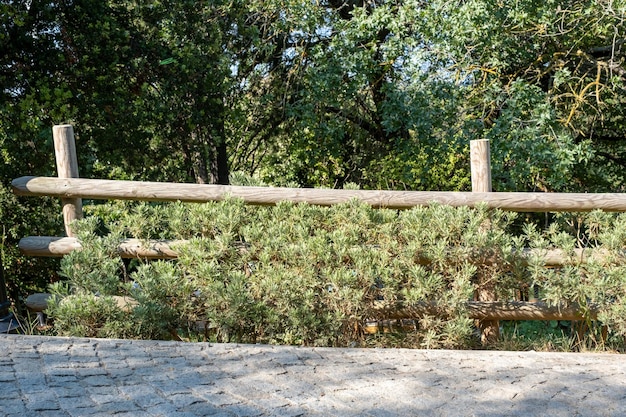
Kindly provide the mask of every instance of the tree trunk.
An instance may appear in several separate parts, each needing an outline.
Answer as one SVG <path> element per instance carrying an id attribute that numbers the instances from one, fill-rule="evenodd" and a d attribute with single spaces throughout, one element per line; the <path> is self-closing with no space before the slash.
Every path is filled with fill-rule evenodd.
<path id="1" fill-rule="evenodd" d="M 229 185 L 229 170 L 227 148 L 224 138 L 219 138 L 217 145 L 214 140 L 212 143 L 210 179 L 212 184 L 216 184 Z"/>
<path id="2" fill-rule="evenodd" d="M 225 117 L 226 111 L 223 97 L 214 101 L 214 107 L 212 110 L 214 113 L 214 122 L 210 128 L 211 130 L 207 137 L 208 141 L 209 157 L 209 172 L 211 184 L 216 184 L 229 185 L 229 166 L 226 139 L 225 138 Z"/>

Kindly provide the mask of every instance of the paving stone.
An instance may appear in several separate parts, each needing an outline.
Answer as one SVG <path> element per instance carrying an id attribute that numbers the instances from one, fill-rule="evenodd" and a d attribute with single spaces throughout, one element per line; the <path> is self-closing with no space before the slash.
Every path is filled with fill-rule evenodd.
<path id="1" fill-rule="evenodd" d="M 180 417 L 181 410 L 180 410 L 172 404 L 167 402 L 165 402 L 154 406 L 146 407 L 146 411 L 156 416 L 173 416 Z M 191 416 L 196 417 L 196 415 L 189 412 L 184 412 Z"/>
<path id="2" fill-rule="evenodd" d="M 34 394 L 28 394 L 24 395 L 26 408 L 32 411 L 57 410 L 60 408 L 58 400 L 53 392 L 46 391 Z"/>
<path id="3" fill-rule="evenodd" d="M 26 410 L 27 412 L 26 406 L 22 398 L 16 397 L 18 398 L 4 399 L 0 402 L 0 415 L 9 415 L 13 414 L 18 415 L 26 415 Z"/>
<path id="4" fill-rule="evenodd" d="M 141 410 L 139 406 L 131 401 L 127 401 L 121 400 L 118 396 L 117 400 L 105 403 L 99 404 L 95 407 L 96 412 L 102 412 L 107 413 L 110 415 L 117 415 L 120 413 L 130 413 L 137 412 Z"/>
<path id="5" fill-rule="evenodd" d="M 185 407 L 182 410 L 189 413 L 200 416 L 212 416 L 226 413 L 230 414 L 224 408 L 213 405 L 205 401 L 196 402 Z"/>
<path id="6" fill-rule="evenodd" d="M 181 379 L 180 381 L 167 380 L 158 382 L 158 387 L 161 392 L 163 396 L 168 397 L 180 394 L 189 394 L 190 390 L 186 385 L 193 385 L 188 382 Z M 180 384 L 184 382 L 184 385 Z"/>
<path id="7" fill-rule="evenodd" d="M 96 403 L 83 392 L 81 396 L 71 397 L 59 397 L 58 400 L 61 408 L 69 412 L 72 412 L 76 410 L 82 410 L 95 407 Z"/>
<path id="8" fill-rule="evenodd" d="M 306 411 L 300 407 L 296 406 L 283 406 L 279 407 L 268 408 L 268 415 L 273 417 L 274 416 L 279 417 L 277 416 L 284 417 L 299 417 L 308 415 Z"/>
<path id="9" fill-rule="evenodd" d="M 278 410 L 282 409 L 286 410 L 290 409 L 292 405 L 292 401 L 288 399 L 279 396 L 275 396 L 270 398 L 262 398 L 254 399 L 254 403 L 262 409 L 268 411 L 268 413 L 272 410 Z"/>
<path id="10" fill-rule="evenodd" d="M 12 371 L 10 372 L 4 372 L 0 371 L 0 384 L 4 384 L 12 382 L 14 382 L 16 378 Z"/>
<path id="11" fill-rule="evenodd" d="M 85 386 L 94 387 L 99 387 L 103 386 L 106 387 L 111 386 L 112 381 L 107 374 L 102 375 L 93 375 L 85 376 L 84 374 L 81 380 L 81 384 Z"/>
<path id="12" fill-rule="evenodd" d="M 34 376 L 29 374 L 20 374 L 16 373 L 16 377 L 20 390 L 25 394 L 37 394 L 49 391 L 47 384 L 46 378 L 42 375 L 38 375 Z"/>
<path id="13" fill-rule="evenodd" d="M 46 377 L 48 387 L 59 388 L 67 387 L 76 383 L 80 379 L 74 375 L 48 375 L 47 379 Z"/>
<path id="14" fill-rule="evenodd" d="M 154 387 L 142 383 L 133 384 L 125 385 L 118 387 L 119 392 L 123 395 L 129 398 L 133 398 L 146 395 L 151 395 L 156 396 L 156 393 L 154 391 Z"/>
<path id="15" fill-rule="evenodd" d="M 75 373 L 81 377 L 85 378 L 85 377 L 102 375 L 106 375 L 108 374 L 107 370 L 99 366 L 99 364 L 94 364 L 94 366 L 86 366 L 88 367 L 77 365 L 75 367 Z"/>
<path id="16" fill-rule="evenodd" d="M 17 361 L 13 366 L 13 370 L 18 373 L 29 373 L 36 374 L 40 372 L 42 368 L 42 364 L 40 364 L 38 359 L 33 359 L 31 360 L 21 360 Z"/>
<path id="17" fill-rule="evenodd" d="M 253 417 L 267 415 L 264 411 L 257 407 L 251 404 L 246 404 L 240 403 L 238 404 L 233 404 L 225 407 L 225 411 L 229 412 L 236 416 L 246 416 Z"/>
<path id="18" fill-rule="evenodd" d="M 31 349 L 27 349 L 29 350 L 17 351 L 11 351 L 10 355 L 13 360 L 14 360 L 16 364 L 29 359 L 34 360 L 38 360 L 40 357 L 40 353 L 36 352 Z M 12 348 L 7 347 L 7 350 L 12 349 Z"/>
<path id="19" fill-rule="evenodd" d="M 4 403 L 7 400 L 17 400 L 21 401 L 21 392 L 18 386 L 12 381 L 9 383 L 4 383 L 0 385 L 0 405 Z"/>
<path id="20" fill-rule="evenodd" d="M 530 352 L 448 351 L 419 351 L 403 349 L 347 349 L 287 347 L 251 345 L 106 340 L 13 335 L 0 336 L 0 349 L 8 353 L 0 361 L 0 416 L 158 416 L 190 417 L 201 416 L 364 416 L 379 417 L 407 415 L 436 416 L 550 415 L 555 416 L 626 416 L 626 363 L 620 355 L 597 354 L 557 354 Z"/>
<path id="21" fill-rule="evenodd" d="M 69 415 L 66 411 L 60 410 L 45 410 L 40 412 L 37 414 L 41 417 L 68 417 Z"/>
<path id="22" fill-rule="evenodd" d="M 103 404 L 118 403 L 123 401 L 122 397 L 118 394 L 90 394 L 89 397 L 91 400 L 97 404 L 101 405 Z"/>
<path id="23" fill-rule="evenodd" d="M 134 402 L 140 407 L 146 409 L 157 406 L 162 404 L 167 403 L 167 400 L 160 396 L 153 394 L 149 395 L 144 395 L 131 397 Z"/>
<path id="24" fill-rule="evenodd" d="M 107 374 L 110 378 L 122 380 L 124 379 L 128 379 L 133 380 L 133 378 L 134 372 L 130 369 L 126 368 L 111 368 L 107 367 L 106 370 Z"/>
<path id="25" fill-rule="evenodd" d="M 231 405 L 239 403 L 241 400 L 225 392 L 219 392 L 212 394 L 206 394 L 202 396 L 207 402 L 217 407 L 222 407 Z"/>
<path id="26" fill-rule="evenodd" d="M 189 393 L 180 393 L 172 395 L 167 395 L 166 397 L 176 408 L 182 409 L 194 404 L 203 403 L 207 403 L 203 399 Z"/>

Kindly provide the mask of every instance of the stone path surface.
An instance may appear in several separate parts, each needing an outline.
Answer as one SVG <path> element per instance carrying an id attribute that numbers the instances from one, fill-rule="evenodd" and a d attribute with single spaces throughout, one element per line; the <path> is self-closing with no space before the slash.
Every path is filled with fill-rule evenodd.
<path id="1" fill-rule="evenodd" d="M 133 341 L 0 335 L 0 416 L 140 416 L 448 416 L 626 416 L 626 362 L 622 355 L 518 352 L 385 349 L 346 349 L 145 341 Z"/>

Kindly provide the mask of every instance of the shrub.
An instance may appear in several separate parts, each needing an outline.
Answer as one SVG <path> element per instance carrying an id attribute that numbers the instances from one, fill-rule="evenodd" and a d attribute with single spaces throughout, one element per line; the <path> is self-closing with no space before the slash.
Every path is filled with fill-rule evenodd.
<path id="1" fill-rule="evenodd" d="M 66 298 L 50 310 L 57 330 L 60 334 L 111 335 L 118 337 L 165 338 L 196 334 L 194 338 L 209 337 L 220 341 L 278 343 L 335 346 L 364 345 L 363 325 L 368 319 L 384 319 L 386 312 L 402 307 L 434 305 L 439 313 L 414 321 L 414 331 L 403 335 L 402 345 L 455 348 L 473 346 L 474 322 L 467 317 L 466 305 L 482 287 L 489 287 L 503 300 L 513 299 L 530 286 L 539 285 L 544 299 L 553 304 L 576 302 L 584 309 L 601 308 L 600 320 L 618 334 L 626 334 L 623 316 L 626 300 L 621 249 L 626 239 L 626 222 L 623 216 L 590 213 L 573 226 L 572 217 L 561 216 L 546 232 L 529 223 L 521 236 L 511 233 L 517 215 L 483 207 L 472 209 L 436 205 L 403 211 L 373 208 L 355 201 L 326 208 L 285 202 L 269 207 L 245 206 L 241 200 L 232 200 L 202 204 L 135 204 L 128 213 L 108 214 L 103 206 L 91 211 L 100 214 L 79 222 L 77 229 L 84 249 L 64 257 L 61 270 L 68 281 L 51 289 Z M 124 265 L 113 248 L 124 237 L 184 239 L 188 241 L 176 248 L 180 257 L 174 261 L 144 261 L 138 259 Z M 545 269 L 542 253 L 529 257 L 521 250 L 528 245 L 540 251 L 559 246 L 572 255 L 569 263 L 560 269 Z M 604 260 L 583 265 L 575 260 L 573 248 L 582 244 L 609 254 Z M 137 301 L 128 314 L 123 314 L 106 297 L 125 294 Z"/>

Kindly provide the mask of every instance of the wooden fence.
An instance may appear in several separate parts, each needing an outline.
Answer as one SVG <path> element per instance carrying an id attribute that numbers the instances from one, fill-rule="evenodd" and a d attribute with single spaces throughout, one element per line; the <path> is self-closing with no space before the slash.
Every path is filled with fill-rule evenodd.
<path id="1" fill-rule="evenodd" d="M 15 194 L 23 196 L 48 196 L 59 197 L 67 200 L 78 199 L 116 199 L 150 201 L 172 201 L 195 202 L 219 201 L 229 196 L 243 199 L 247 204 L 262 205 L 273 205 L 280 201 L 304 202 L 317 205 L 328 206 L 345 202 L 356 198 L 376 208 L 405 209 L 437 203 L 456 207 L 463 206 L 474 207 L 482 203 L 490 207 L 509 211 L 526 212 L 583 212 L 598 209 L 617 212 L 626 211 L 626 194 L 571 193 L 477 192 L 413 191 L 388 191 L 286 188 L 168 183 L 137 181 L 123 181 L 96 179 L 39 177 L 26 176 L 12 180 L 12 187 Z"/>
<path id="2" fill-rule="evenodd" d="M 485 204 L 489 207 L 512 211 L 529 212 L 589 211 L 597 209 L 620 212 L 626 211 L 626 194 L 492 192 L 488 141 L 471 141 L 472 192 L 353 190 L 283 188 L 124 181 L 79 178 L 72 125 L 62 125 L 53 127 L 58 178 L 25 176 L 12 181 L 13 193 L 22 196 L 49 196 L 62 198 L 66 237 L 31 236 L 21 239 L 19 246 L 23 254 L 34 256 L 62 256 L 80 248 L 80 244 L 73 236 L 70 226 L 71 221 L 82 217 L 82 199 L 119 199 L 149 201 L 172 201 L 195 202 L 220 201 L 228 197 L 242 198 L 247 204 L 270 205 L 286 200 L 325 206 L 346 202 L 356 198 L 376 208 L 406 209 L 436 203 L 458 207 Z M 469 317 L 481 320 L 484 339 L 493 340 L 497 335 L 498 320 L 580 320 L 584 318 L 577 306 L 553 307 L 541 302 L 515 302 L 497 301 L 487 287 L 486 293 L 478 294 L 478 301 L 468 301 Z M 120 255 L 127 258 L 176 259 L 175 241 L 143 241 L 128 239 L 119 246 Z M 426 314 L 436 313 L 436 306 L 423 303 L 417 306 L 398 306 L 384 311 L 387 317 L 396 319 L 413 318 Z M 540 253 L 546 258 L 546 266 L 560 266 L 567 258 L 561 251 L 552 250 Z M 582 263 L 591 257 L 601 257 L 603 253 L 593 252 L 591 256 L 581 250 L 576 253 Z M 591 319 L 596 316 L 592 310 Z"/>

